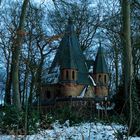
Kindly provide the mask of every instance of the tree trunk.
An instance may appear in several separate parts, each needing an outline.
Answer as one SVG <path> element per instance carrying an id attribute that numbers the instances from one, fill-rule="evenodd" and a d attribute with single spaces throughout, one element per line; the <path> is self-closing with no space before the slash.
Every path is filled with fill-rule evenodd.
<path id="1" fill-rule="evenodd" d="M 11 66 L 12 68 L 11 63 L 11 52 L 12 51 L 8 50 L 8 56 L 5 52 L 5 59 L 7 55 L 7 60 L 6 73 L 6 77 L 5 92 L 5 99 L 4 97 L 5 104 L 6 104 L 10 105 L 11 103 L 11 93 L 12 79 L 12 71 L 9 70 L 13 69 L 9 67 Z"/>
<path id="2" fill-rule="evenodd" d="M 130 25 L 131 27 L 130 18 L 130 1 L 128 0 L 122 0 L 122 11 L 123 29 L 123 39 L 122 37 L 123 44 L 124 50 L 123 48 L 124 54 L 123 58 L 124 64 L 124 80 L 125 98 L 126 104 L 125 111 L 125 115 L 127 120 L 128 118 L 128 137 L 130 134 L 134 134 L 140 131 L 139 122 L 138 123 L 140 112 L 139 114 L 138 99 L 136 94 L 136 90 L 135 86 L 136 86 L 134 82 L 133 67 L 132 56 L 131 39 L 131 34 Z"/>
<path id="3" fill-rule="evenodd" d="M 12 50 L 12 65 L 13 67 L 12 72 L 12 76 L 13 92 L 13 102 L 17 109 L 21 110 L 20 96 L 19 93 L 19 62 L 20 48 L 21 46 L 24 33 L 24 26 L 26 14 L 27 8 L 29 1 L 30 0 L 24 0 L 22 7 L 22 8 L 19 24 L 18 28 L 16 33 L 17 35 L 14 42 L 13 41 Z"/>
<path id="4" fill-rule="evenodd" d="M 23 87 L 23 91 L 22 98 L 23 96 L 22 101 L 22 106 L 24 106 L 25 100 L 25 95 L 28 89 L 27 85 L 28 81 L 29 70 L 27 65 L 29 64 L 26 64 L 26 69 L 24 77 Z"/>
<path id="5" fill-rule="evenodd" d="M 124 60 L 124 69 L 125 73 L 124 74 L 125 90 L 125 96 L 127 100 L 130 95 L 131 97 L 131 92 L 130 88 L 132 80 L 133 69 L 132 58 L 132 54 L 131 41 L 131 37 L 130 22 L 130 4 L 129 0 L 122 0 L 122 12 L 123 28 L 123 44 L 124 50 L 123 48 L 124 57 L 123 62 Z"/>
<path id="6" fill-rule="evenodd" d="M 7 70 L 7 75 L 6 79 L 5 92 L 5 104 L 6 104 L 10 105 L 11 103 L 11 92 L 12 78 L 12 71 L 11 71 L 9 72 L 10 63 L 9 65 L 10 61 L 9 63 L 10 58 L 8 59 Z M 11 70 L 12 70 L 12 66 L 11 65 Z"/>
<path id="7" fill-rule="evenodd" d="M 124 57 L 123 55 L 124 72 L 124 90 L 125 94 L 126 108 L 126 115 L 129 119 L 129 123 L 128 126 L 129 124 L 128 136 L 129 134 L 132 123 L 132 101 L 131 97 L 132 75 L 132 55 L 131 42 L 131 38 L 130 21 L 130 4 L 129 0 L 122 0 L 122 12 L 123 28 L 122 26 L 123 32 L 123 39 L 122 37 L 123 45 L 123 49 Z"/>
<path id="8" fill-rule="evenodd" d="M 118 85 L 119 79 L 118 81 L 119 76 L 118 69 L 118 62 L 119 64 L 118 57 L 118 50 L 115 45 L 114 50 L 115 50 L 114 53 L 115 53 L 114 56 L 115 54 L 114 60 L 115 58 L 114 62 L 115 66 L 115 76 L 116 82 L 115 80 L 116 91 L 118 91 Z"/>
<path id="9" fill-rule="evenodd" d="M 29 107 L 30 105 L 31 107 L 33 95 L 34 91 L 35 83 L 36 83 L 36 79 L 35 72 L 33 71 L 31 71 L 31 81 L 30 88 L 30 92 L 28 100 Z"/>
<path id="10" fill-rule="evenodd" d="M 41 58 L 38 70 L 37 75 L 37 92 L 36 90 L 37 95 L 36 93 L 37 96 L 40 95 L 41 90 L 41 86 L 42 72 L 44 62 L 44 58 L 45 58 L 43 54 L 43 51 L 41 54 Z"/>

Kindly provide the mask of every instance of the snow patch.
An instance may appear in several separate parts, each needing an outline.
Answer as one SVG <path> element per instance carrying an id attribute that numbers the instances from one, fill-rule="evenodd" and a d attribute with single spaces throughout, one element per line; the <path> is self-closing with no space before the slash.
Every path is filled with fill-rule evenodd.
<path id="1" fill-rule="evenodd" d="M 84 97 L 88 87 L 86 86 L 85 86 L 80 95 L 80 96 L 77 97 Z"/>
<path id="2" fill-rule="evenodd" d="M 89 77 L 91 80 L 93 85 L 96 86 L 96 84 L 93 78 L 89 75 Z"/>
<path id="3" fill-rule="evenodd" d="M 88 140 L 117 140 L 117 132 L 126 132 L 127 127 L 117 124 L 113 124 L 113 123 L 109 125 L 105 124 L 97 123 L 81 123 L 81 124 L 70 127 L 69 126 L 69 120 L 64 123 L 65 124 L 60 125 L 59 121 L 56 121 L 56 122 L 52 124 L 53 129 L 51 130 L 43 130 L 34 135 L 29 135 L 25 137 L 21 136 L 16 136 L 2 135 L 0 136 L 0 140 L 15 140 L 15 139 L 19 140 L 23 139 L 30 140 L 65 140 L 69 139 L 76 140 L 83 140 L 81 139 Z M 131 140 L 140 140 L 140 137 L 131 137 Z"/>

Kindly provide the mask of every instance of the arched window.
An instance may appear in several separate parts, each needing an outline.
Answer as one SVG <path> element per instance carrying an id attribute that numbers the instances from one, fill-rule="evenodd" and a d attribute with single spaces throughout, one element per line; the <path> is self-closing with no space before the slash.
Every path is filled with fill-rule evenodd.
<path id="1" fill-rule="evenodd" d="M 107 82 L 107 78 L 105 74 L 104 76 L 104 82 L 106 83 Z"/>
<path id="2" fill-rule="evenodd" d="M 99 75 L 98 78 L 99 82 L 101 79 L 101 75 Z"/>
<path id="3" fill-rule="evenodd" d="M 72 79 L 75 80 L 75 71 L 72 71 Z"/>
<path id="4" fill-rule="evenodd" d="M 68 79 L 69 78 L 68 71 L 67 69 L 66 71 L 66 79 Z"/>
<path id="5" fill-rule="evenodd" d="M 52 98 L 51 97 L 51 93 L 48 89 L 46 92 L 45 90 L 45 97 L 48 99 Z"/>
<path id="6" fill-rule="evenodd" d="M 98 82 L 101 83 L 102 83 L 101 75 L 99 73 L 98 78 Z"/>

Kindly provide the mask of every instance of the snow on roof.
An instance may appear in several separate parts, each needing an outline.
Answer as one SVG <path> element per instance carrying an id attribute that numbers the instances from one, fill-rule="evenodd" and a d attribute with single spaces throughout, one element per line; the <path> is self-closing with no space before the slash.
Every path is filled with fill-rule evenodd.
<path id="1" fill-rule="evenodd" d="M 93 78 L 89 75 L 90 80 L 91 79 L 93 86 L 96 86 L 96 84 Z"/>
<path id="2" fill-rule="evenodd" d="M 90 66 L 88 73 L 89 71 L 89 73 L 93 73 L 93 66 Z"/>
<path id="3" fill-rule="evenodd" d="M 80 92 L 80 97 L 84 97 L 87 90 L 88 86 L 85 86 L 81 93 Z"/>

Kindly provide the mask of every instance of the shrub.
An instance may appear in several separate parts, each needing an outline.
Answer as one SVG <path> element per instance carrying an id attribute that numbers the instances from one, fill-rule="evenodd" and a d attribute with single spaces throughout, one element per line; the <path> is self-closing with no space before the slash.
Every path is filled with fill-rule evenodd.
<path id="1" fill-rule="evenodd" d="M 38 113 L 34 111 L 33 111 L 29 113 L 28 112 L 27 122 L 27 126 L 29 127 L 25 128 L 25 122 L 26 124 L 25 120 L 26 112 L 22 111 L 19 112 L 16 108 L 15 106 L 11 105 L 9 106 L 5 106 L 3 110 L 0 113 L 0 129 L 1 133 L 12 134 L 24 134 L 25 132 L 27 133 L 31 133 L 36 132 L 38 127 L 39 121 L 39 113 Z M 28 130 L 25 130 L 26 129 Z"/>

